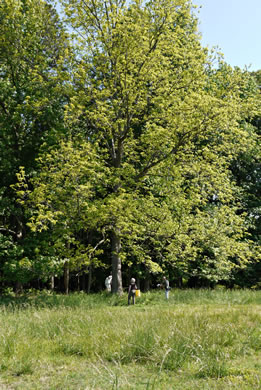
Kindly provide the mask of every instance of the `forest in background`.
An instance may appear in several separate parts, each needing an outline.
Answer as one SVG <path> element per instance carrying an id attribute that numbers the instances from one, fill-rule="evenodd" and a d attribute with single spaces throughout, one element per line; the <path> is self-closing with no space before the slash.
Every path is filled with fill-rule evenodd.
<path id="1" fill-rule="evenodd" d="M 104 278 L 112 272 L 112 293 L 121 293 L 133 275 L 144 290 L 154 287 L 163 274 L 168 276 L 173 287 L 213 287 L 217 285 L 259 288 L 261 272 L 260 233 L 261 188 L 260 103 L 261 71 L 251 73 L 246 69 L 233 68 L 216 52 L 202 47 L 193 5 L 187 0 L 151 0 L 145 4 L 138 0 L 61 0 L 58 13 L 54 4 L 41 0 L 2 0 L 0 9 L 0 288 L 3 293 L 11 288 L 18 292 L 25 288 L 49 288 L 67 292 L 71 290 L 96 291 L 104 289 Z"/>

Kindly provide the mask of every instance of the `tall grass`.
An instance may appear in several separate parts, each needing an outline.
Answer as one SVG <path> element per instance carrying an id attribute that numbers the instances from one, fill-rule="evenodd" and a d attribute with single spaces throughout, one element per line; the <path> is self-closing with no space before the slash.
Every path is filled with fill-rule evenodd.
<path id="1" fill-rule="evenodd" d="M 67 296 L 66 295 L 50 293 L 49 291 L 43 291 L 41 292 L 29 293 L 19 297 L 8 295 L 0 296 L 0 311 L 11 309 L 25 309 L 31 307 L 39 308 L 48 307 L 50 308 L 59 306 L 70 307 L 79 307 L 92 308 L 114 306 L 126 306 L 127 300 L 126 293 L 122 296 L 114 295 L 103 292 L 95 294 L 91 294 L 87 295 L 83 292 L 77 293 L 73 293 Z M 173 289 L 170 295 L 170 302 L 165 302 L 163 298 L 165 294 L 161 291 L 154 291 L 143 294 L 137 299 L 138 306 L 143 305 L 174 304 L 193 304 L 197 305 L 216 304 L 238 305 L 253 304 L 261 304 L 261 291 L 257 290 L 235 290 L 219 289 L 215 290 L 205 289 L 189 289 L 185 290 Z"/>
<path id="2" fill-rule="evenodd" d="M 180 291 L 171 291 L 170 301 L 166 301 L 163 292 L 155 292 L 143 294 L 135 306 L 127 306 L 127 297 L 110 296 L 104 293 L 91 295 L 73 294 L 66 296 L 43 293 L 36 296 L 24 296 L 17 299 L 10 297 L 3 297 L 0 301 L 0 389 L 138 389 L 177 389 L 212 388 L 233 388 L 242 389 L 261 388 L 260 364 L 261 350 L 261 317 L 260 313 L 261 291 L 222 291 L 194 290 Z"/>

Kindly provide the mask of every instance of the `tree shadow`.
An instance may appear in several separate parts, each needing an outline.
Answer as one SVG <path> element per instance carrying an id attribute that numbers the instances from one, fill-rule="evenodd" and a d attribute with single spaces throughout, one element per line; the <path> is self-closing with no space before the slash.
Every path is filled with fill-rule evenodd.
<path id="1" fill-rule="evenodd" d="M 31 308 L 39 309 L 42 308 L 46 308 L 65 307 L 72 308 L 83 307 L 86 309 L 90 309 L 105 306 L 127 306 L 127 301 L 125 296 L 120 297 L 115 294 L 109 294 L 105 292 L 93 293 L 88 294 L 84 292 L 74 292 L 68 295 L 60 293 L 51 292 L 47 290 L 42 290 L 44 291 L 31 293 L 33 292 L 26 293 L 16 296 L 12 294 L 7 294 L 0 296 L 0 310 L 8 310 L 12 311 L 17 310 L 23 310 Z"/>
<path id="2" fill-rule="evenodd" d="M 34 294 L 25 293 L 17 296 L 11 294 L 1 295 L 0 298 L 0 309 L 17 310 L 27 309 L 30 307 L 41 308 L 45 307 L 50 308 L 63 305 L 62 295 L 60 296 L 53 294 L 46 293 Z"/>

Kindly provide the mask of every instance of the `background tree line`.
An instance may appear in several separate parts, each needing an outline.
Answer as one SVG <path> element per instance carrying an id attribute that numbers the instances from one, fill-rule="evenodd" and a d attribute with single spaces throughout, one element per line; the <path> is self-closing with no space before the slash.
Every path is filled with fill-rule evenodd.
<path id="1" fill-rule="evenodd" d="M 253 73 L 228 66 L 217 53 L 208 51 L 201 45 L 194 8 L 189 0 L 152 0 L 145 4 L 141 1 L 107 0 L 61 0 L 63 20 L 51 3 L 40 0 L 3 0 L 0 9 L 0 127 L 0 269 L 1 289 L 49 286 L 68 292 L 69 288 L 93 291 L 103 288 L 105 276 L 111 271 L 113 276 L 112 291 L 120 293 L 134 274 L 144 289 L 149 289 L 162 274 L 167 274 L 175 286 L 213 286 L 218 283 L 246 287 L 259 286 L 260 276 L 260 83 L 260 72 Z"/>

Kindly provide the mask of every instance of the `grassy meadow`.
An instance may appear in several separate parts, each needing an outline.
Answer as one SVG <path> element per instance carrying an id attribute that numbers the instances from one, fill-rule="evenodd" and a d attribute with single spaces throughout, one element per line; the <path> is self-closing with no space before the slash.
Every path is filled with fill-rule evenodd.
<path id="1" fill-rule="evenodd" d="M 127 306 L 127 294 L 121 297 L 108 295 L 104 293 L 87 295 L 82 293 L 72 294 L 68 296 L 48 294 L 46 291 L 36 295 L 30 294 L 20 297 L 4 296 L 0 297 L 0 389 L 53 390 L 81 390 L 146 389 L 153 390 L 238 389 L 261 389 L 261 291 L 237 290 L 171 290 L 169 302 L 165 301 L 164 292 L 158 291 L 142 294 L 135 306 Z"/>

